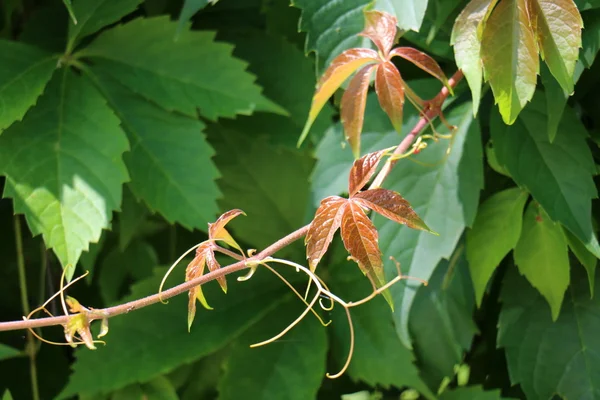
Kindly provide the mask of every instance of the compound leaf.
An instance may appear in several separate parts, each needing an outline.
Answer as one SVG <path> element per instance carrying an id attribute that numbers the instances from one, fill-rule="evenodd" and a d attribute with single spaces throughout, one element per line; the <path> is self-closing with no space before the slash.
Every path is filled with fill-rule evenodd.
<path id="1" fill-rule="evenodd" d="M 343 216 L 348 200 L 337 196 L 331 196 L 322 200 L 320 206 L 317 210 L 314 218 L 311 223 L 305 239 L 307 258 L 309 262 L 309 266 L 313 272 L 323 256 L 326 252 L 332 240 L 335 233 L 341 225 Z"/>

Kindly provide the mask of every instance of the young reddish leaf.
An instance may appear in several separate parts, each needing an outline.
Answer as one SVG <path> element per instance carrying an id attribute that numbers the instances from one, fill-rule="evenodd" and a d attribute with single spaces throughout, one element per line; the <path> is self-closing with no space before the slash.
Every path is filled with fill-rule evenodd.
<path id="1" fill-rule="evenodd" d="M 342 219 L 341 232 L 342 239 L 345 247 L 364 273 L 371 281 L 375 287 L 380 287 L 386 284 L 381 256 L 381 252 L 378 245 L 378 232 L 359 204 L 349 200 L 345 208 Z"/>
<path id="2" fill-rule="evenodd" d="M 215 271 L 219 269 L 220 265 L 217 260 L 212 249 L 209 249 L 204 252 L 204 257 L 209 271 Z M 225 275 L 217 278 L 217 280 L 223 291 L 223 292 L 227 293 L 227 288 L 226 279 Z"/>
<path id="3" fill-rule="evenodd" d="M 378 62 L 379 57 L 377 52 L 371 49 L 361 48 L 353 48 L 345 51 L 335 58 L 324 74 L 319 83 L 313 97 L 308 119 L 298 142 L 298 146 L 303 142 L 307 135 L 310 128 L 321 110 L 327 101 L 342 84 L 356 71 L 361 67 L 368 63 Z"/>
<path id="4" fill-rule="evenodd" d="M 195 258 L 190 262 L 186 268 L 185 282 L 197 278 L 203 274 L 206 262 L 204 255 L 211 243 L 207 242 L 198 247 Z M 188 295 L 189 299 L 188 304 L 188 331 L 190 330 L 196 313 L 196 299 L 207 309 L 211 310 L 213 308 L 208 305 L 202 291 L 201 286 L 197 286 L 189 290 Z"/>
<path id="5" fill-rule="evenodd" d="M 412 208 L 407 200 L 406 200 L 398 193 L 387 189 L 379 188 L 364 191 L 359 193 L 352 197 L 352 200 L 357 202 L 361 205 L 374 211 L 393 221 L 406 225 L 411 228 L 433 232 L 420 218 Z"/>
<path id="6" fill-rule="evenodd" d="M 393 44 L 395 39 L 397 28 L 396 29 L 397 19 L 390 14 L 378 11 L 365 11 L 365 28 L 359 35 L 369 38 L 378 48 L 386 59 Z"/>
<path id="7" fill-rule="evenodd" d="M 216 240 L 222 240 L 230 246 L 242 251 L 240 247 L 225 228 L 225 225 L 234 218 L 240 215 L 247 215 L 241 210 L 237 209 L 233 209 L 223 214 L 218 218 L 216 222 L 212 224 L 210 223 L 208 224 L 209 228 L 209 238 Z"/>
<path id="8" fill-rule="evenodd" d="M 342 216 L 348 200 L 337 196 L 331 196 L 322 200 L 308 231 L 305 240 L 308 261 L 310 269 L 314 271 L 323 256 L 326 252 L 333 238 L 333 236 L 341 224 Z"/>
<path id="9" fill-rule="evenodd" d="M 433 58 L 422 52 L 410 47 L 399 47 L 392 50 L 390 54 L 390 59 L 396 56 L 406 59 L 424 71 L 435 77 L 447 86 L 448 82 L 447 78 L 437 62 Z"/>
<path id="10" fill-rule="evenodd" d="M 514 122 L 522 109 L 531 99 L 534 93 L 537 82 L 537 75 L 539 71 L 539 58 L 535 35 L 530 23 L 526 0 L 504 0 L 499 2 L 491 14 L 483 31 L 481 54 L 486 78 L 490 83 L 496 102 L 505 123 L 510 125 Z"/>
<path id="11" fill-rule="evenodd" d="M 388 61 L 379 65 L 376 75 L 375 82 L 375 87 L 378 99 L 381 107 L 389 117 L 395 130 L 400 134 L 402 125 L 404 98 L 404 83 L 398 70 L 392 63 Z"/>
<path id="12" fill-rule="evenodd" d="M 373 69 L 377 65 L 367 65 L 358 72 L 350 82 L 342 97 L 341 106 L 341 120 L 344 127 L 346 137 L 353 152 L 355 158 L 360 158 L 360 136 L 362 129 L 364 118 L 364 114 L 370 80 Z"/>
<path id="13" fill-rule="evenodd" d="M 576 62 L 579 56 L 579 49 L 582 44 L 581 30 L 583 26 L 583 21 L 575 3 L 571 0 L 529 0 L 530 19 L 535 28 L 542 57 L 546 62 L 552 74 L 567 93 L 573 93 L 573 75 Z"/>
<path id="14" fill-rule="evenodd" d="M 386 150 L 382 150 L 377 152 L 369 153 L 357 160 L 355 160 L 349 174 L 349 196 L 351 197 L 357 193 L 370 179 L 375 172 L 378 165 Z"/>

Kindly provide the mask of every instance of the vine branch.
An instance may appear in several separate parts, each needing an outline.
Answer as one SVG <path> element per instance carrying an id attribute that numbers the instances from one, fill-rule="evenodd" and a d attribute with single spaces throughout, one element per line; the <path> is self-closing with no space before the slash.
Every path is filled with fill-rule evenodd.
<path id="1" fill-rule="evenodd" d="M 239 261 L 186 282 L 180 284 L 167 290 L 136 300 L 103 309 L 94 310 L 105 318 L 109 318 L 136 310 L 159 302 L 186 292 L 195 287 L 229 274 L 235 273 L 249 268 L 305 236 L 310 226 L 306 225 L 275 242 L 257 254 L 245 260 Z M 396 156 L 405 153 L 428 124 L 441 113 L 441 106 L 450 93 L 450 88 L 456 87 L 463 77 L 463 73 L 459 69 L 449 80 L 447 85 L 428 103 L 429 107 L 414 127 L 399 144 L 373 182 L 371 188 L 380 187 L 397 161 Z M 0 322 L 0 331 L 6 331 L 62 325 L 68 322 L 69 316 L 68 315 L 30 319 L 19 321 Z M 90 320 L 102 318 L 91 316 Z"/>

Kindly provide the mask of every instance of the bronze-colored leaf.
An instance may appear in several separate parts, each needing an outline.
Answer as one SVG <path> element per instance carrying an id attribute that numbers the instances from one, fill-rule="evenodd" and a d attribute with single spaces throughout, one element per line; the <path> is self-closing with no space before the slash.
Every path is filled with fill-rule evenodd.
<path id="1" fill-rule="evenodd" d="M 186 273 L 185 280 L 186 282 L 201 276 L 203 273 L 206 265 L 205 254 L 211 243 L 207 242 L 199 246 L 196 252 L 196 255 L 186 268 Z M 203 306 L 207 309 L 212 309 L 208 304 L 199 285 L 189 290 L 188 295 L 189 299 L 188 304 L 188 331 L 190 330 L 196 313 L 196 300 L 200 301 Z"/>
<path id="2" fill-rule="evenodd" d="M 341 224 L 342 216 L 348 200 L 337 196 L 331 196 L 322 200 L 308 231 L 305 240 L 308 261 L 310 269 L 314 271 L 323 256 L 326 252 L 333 238 L 333 236 Z"/>
<path id="3" fill-rule="evenodd" d="M 387 189 L 380 188 L 363 191 L 355 195 L 352 199 L 361 205 L 374 211 L 393 221 L 406 225 L 411 228 L 433 232 L 420 218 L 412 208 L 407 200 L 396 192 Z"/>
<path id="4" fill-rule="evenodd" d="M 401 57 L 411 62 L 424 71 L 441 81 L 444 85 L 448 85 L 448 80 L 438 63 L 433 58 L 422 52 L 410 47 L 399 47 L 392 50 L 390 54 L 390 59 L 395 56 Z"/>
<path id="5" fill-rule="evenodd" d="M 205 252 L 205 256 L 206 264 L 210 272 L 218 270 L 221 267 L 216 258 L 212 249 L 210 249 Z M 223 291 L 223 292 L 227 293 L 227 285 L 225 276 L 217 277 L 217 280 Z"/>
<path id="6" fill-rule="evenodd" d="M 355 160 L 349 174 L 349 184 L 348 186 L 350 198 L 357 193 L 362 187 L 366 185 L 375 172 L 379 163 L 385 153 L 385 149 L 380 151 L 369 153 L 357 160 Z"/>
<path id="7" fill-rule="evenodd" d="M 76 347 L 76 344 L 74 342 L 75 334 L 78 334 L 80 338 L 90 350 L 95 350 L 94 340 L 90 330 L 90 322 L 85 312 L 81 312 L 70 316 L 67 322 L 64 326 L 64 332 L 66 340 L 72 347 Z"/>
<path id="8" fill-rule="evenodd" d="M 235 209 L 228 211 L 220 216 L 215 223 L 211 224 L 211 223 L 208 224 L 209 228 L 209 238 L 216 240 L 222 240 L 230 246 L 239 250 L 242 252 L 241 248 L 225 228 L 225 225 L 234 218 L 240 215 L 246 215 L 242 210 L 238 209 Z"/>
<path id="9" fill-rule="evenodd" d="M 359 35 L 369 38 L 379 49 L 386 58 L 392 47 L 395 39 L 397 28 L 397 19 L 392 15 L 384 12 L 376 11 L 365 11 L 365 28 Z"/>
<path id="10" fill-rule="evenodd" d="M 361 67 L 368 63 L 373 63 L 379 60 L 377 52 L 371 49 L 361 48 L 353 48 L 345 51 L 335 58 L 327 69 L 317 86 L 312 102 L 308 118 L 298 143 L 299 146 L 304 140 L 308 134 L 310 128 L 321 110 L 327 101 L 344 82 L 356 71 Z"/>
<path id="11" fill-rule="evenodd" d="M 342 239 L 345 247 L 364 273 L 371 281 L 375 287 L 380 287 L 386 284 L 381 256 L 381 252 L 378 245 L 378 233 L 375 227 L 363 210 L 356 202 L 349 200 L 346 206 L 342 217 L 341 232 Z"/>
<path id="12" fill-rule="evenodd" d="M 402 124 L 404 100 L 404 83 L 398 70 L 392 63 L 388 61 L 379 65 L 376 75 L 375 82 L 375 87 L 378 99 L 381 107 L 386 113 L 390 119 L 395 130 L 399 133 L 401 132 Z"/>
<path id="13" fill-rule="evenodd" d="M 375 65 L 368 65 L 364 67 L 354 76 L 343 95 L 341 103 L 341 120 L 344 127 L 346 137 L 353 152 L 355 158 L 360 158 L 360 135 L 362 130 L 364 119 L 364 114 L 371 75 Z"/>

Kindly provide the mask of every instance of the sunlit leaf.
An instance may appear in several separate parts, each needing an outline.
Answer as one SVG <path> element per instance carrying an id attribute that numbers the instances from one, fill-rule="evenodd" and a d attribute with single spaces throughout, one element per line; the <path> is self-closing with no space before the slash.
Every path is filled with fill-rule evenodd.
<path id="1" fill-rule="evenodd" d="M 391 49 L 395 40 L 397 19 L 392 15 L 388 13 L 377 11 L 365 11 L 365 28 L 360 35 L 368 38 L 374 42 L 384 56 L 387 56 Z"/>
<path id="2" fill-rule="evenodd" d="M 395 222 L 406 225 L 411 228 L 423 230 L 432 232 L 430 228 L 426 225 L 412 208 L 407 200 L 402 197 L 399 193 L 387 189 L 379 188 L 368 190 L 359 193 L 351 198 L 361 205 L 374 211 Z"/>
<path id="3" fill-rule="evenodd" d="M 366 103 L 368 90 L 374 65 L 369 65 L 364 67 L 352 78 L 342 98 L 341 105 L 341 119 L 345 132 L 345 136 L 350 145 L 355 158 L 360 158 L 360 133 L 361 135 L 364 119 L 364 114 Z"/>
<path id="4" fill-rule="evenodd" d="M 398 20 L 397 24 L 400 29 L 405 31 L 410 30 L 418 32 L 420 28 L 424 18 L 428 3 L 428 0 L 376 0 L 375 5 L 376 9 L 396 15 Z"/>
<path id="5" fill-rule="evenodd" d="M 240 246 L 236 242 L 225 228 L 225 225 L 230 221 L 236 217 L 240 215 L 246 215 L 242 210 L 238 209 L 234 209 L 224 213 L 213 223 L 209 223 L 209 238 L 216 240 L 222 240 L 230 246 L 241 250 Z"/>
<path id="6" fill-rule="evenodd" d="M 337 196 L 332 196 L 323 199 L 308 230 L 305 240 L 307 257 L 311 270 L 315 270 L 319 262 L 327 250 L 337 229 L 341 226 L 342 219 L 348 200 Z"/>
<path id="7" fill-rule="evenodd" d="M 404 83 L 398 70 L 391 62 L 384 62 L 379 65 L 377 69 L 375 81 L 375 87 L 378 99 L 382 109 L 386 112 L 390 119 L 395 130 L 399 133 L 401 132 L 403 115 L 404 99 Z"/>
<path id="8" fill-rule="evenodd" d="M 505 123 L 510 124 L 514 123 L 518 114 L 531 99 L 534 93 L 539 69 L 539 59 L 535 34 L 530 24 L 525 0 L 502 0 L 496 7 L 487 21 L 483 33 L 481 48 L 481 56 L 486 78 L 490 83 L 496 102 Z"/>
<path id="9" fill-rule="evenodd" d="M 390 58 L 396 56 L 403 58 L 414 64 L 421 69 L 439 80 L 446 85 L 448 81 L 444 73 L 438 63 L 430 56 L 422 52 L 410 47 L 399 47 L 392 50 L 390 54 Z"/>
<path id="10" fill-rule="evenodd" d="M 350 171 L 349 176 L 348 190 L 349 196 L 353 196 L 367 184 L 375 172 L 379 163 L 385 152 L 383 151 L 378 151 L 367 154 L 354 162 Z"/>

